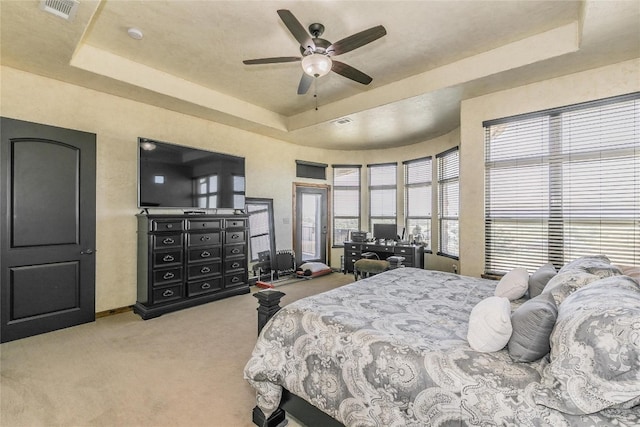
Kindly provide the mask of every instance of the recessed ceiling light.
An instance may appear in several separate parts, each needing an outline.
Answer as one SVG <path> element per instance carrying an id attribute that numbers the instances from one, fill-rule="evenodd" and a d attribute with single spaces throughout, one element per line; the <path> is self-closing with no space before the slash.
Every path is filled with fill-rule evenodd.
<path id="1" fill-rule="evenodd" d="M 132 38 L 136 40 L 139 40 L 143 38 L 143 34 L 141 30 L 137 28 L 132 27 L 127 30 L 128 35 Z"/>

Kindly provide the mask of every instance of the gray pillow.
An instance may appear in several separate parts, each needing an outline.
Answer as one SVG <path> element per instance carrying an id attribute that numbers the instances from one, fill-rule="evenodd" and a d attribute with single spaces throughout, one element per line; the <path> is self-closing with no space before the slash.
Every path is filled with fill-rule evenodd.
<path id="1" fill-rule="evenodd" d="M 549 263 L 543 266 L 542 266 L 531 275 L 528 282 L 529 298 L 533 298 L 541 294 L 544 288 L 551 278 L 552 278 L 558 273 L 552 263 Z"/>
<path id="2" fill-rule="evenodd" d="M 540 359 L 549 353 L 550 349 L 550 337 L 556 321 L 558 310 L 554 299 L 552 293 L 545 293 L 527 301 L 514 311 L 511 317 L 513 331 L 510 339 L 508 343 L 508 351 L 513 361 L 520 362 L 531 362 Z"/>

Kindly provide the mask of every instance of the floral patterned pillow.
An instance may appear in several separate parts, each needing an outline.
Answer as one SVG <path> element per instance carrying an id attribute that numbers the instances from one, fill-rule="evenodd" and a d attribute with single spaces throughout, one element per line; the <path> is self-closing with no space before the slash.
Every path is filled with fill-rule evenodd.
<path id="1" fill-rule="evenodd" d="M 586 272 L 575 270 L 571 270 L 567 271 L 561 272 L 551 278 L 542 292 L 542 294 L 551 293 L 555 301 L 558 306 L 571 294 L 577 290 L 595 281 L 599 280 L 598 276 Z"/>
<path id="2" fill-rule="evenodd" d="M 583 287 L 566 298 L 560 307 L 555 327 L 551 335 L 550 363 L 544 368 L 541 383 L 534 388 L 533 397 L 536 403 L 573 415 L 590 414 L 612 407 L 628 407 L 639 402 L 640 396 L 640 285 L 626 275 L 598 280 Z"/>
<path id="3" fill-rule="evenodd" d="M 560 269 L 559 273 L 571 271 L 580 271 L 596 275 L 601 278 L 613 276 L 622 275 L 622 271 L 616 266 L 611 264 L 609 258 L 604 255 L 595 255 L 593 256 L 585 256 L 572 261 L 567 264 Z"/>

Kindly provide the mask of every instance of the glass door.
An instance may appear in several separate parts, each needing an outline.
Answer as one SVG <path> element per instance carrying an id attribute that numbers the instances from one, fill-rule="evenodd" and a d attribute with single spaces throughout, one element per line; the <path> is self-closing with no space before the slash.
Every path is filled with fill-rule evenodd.
<path id="1" fill-rule="evenodd" d="M 296 264 L 300 265 L 306 262 L 320 262 L 327 263 L 327 216 L 327 200 L 328 186 L 307 186 L 303 184 L 296 184 L 295 213 L 295 236 L 294 249 L 296 260 Z"/>

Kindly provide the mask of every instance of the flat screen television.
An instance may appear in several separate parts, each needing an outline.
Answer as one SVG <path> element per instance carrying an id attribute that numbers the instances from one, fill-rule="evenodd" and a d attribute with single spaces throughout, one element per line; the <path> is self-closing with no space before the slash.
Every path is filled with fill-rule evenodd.
<path id="1" fill-rule="evenodd" d="M 375 223 L 373 225 L 373 233 L 374 239 L 379 240 L 394 240 L 392 241 L 398 240 L 397 227 L 395 223 L 393 224 Z"/>
<path id="2" fill-rule="evenodd" d="M 228 209 L 241 210 L 245 209 L 245 158 L 143 138 L 138 138 L 138 208 L 174 208 L 186 210 L 211 209 Z"/>

